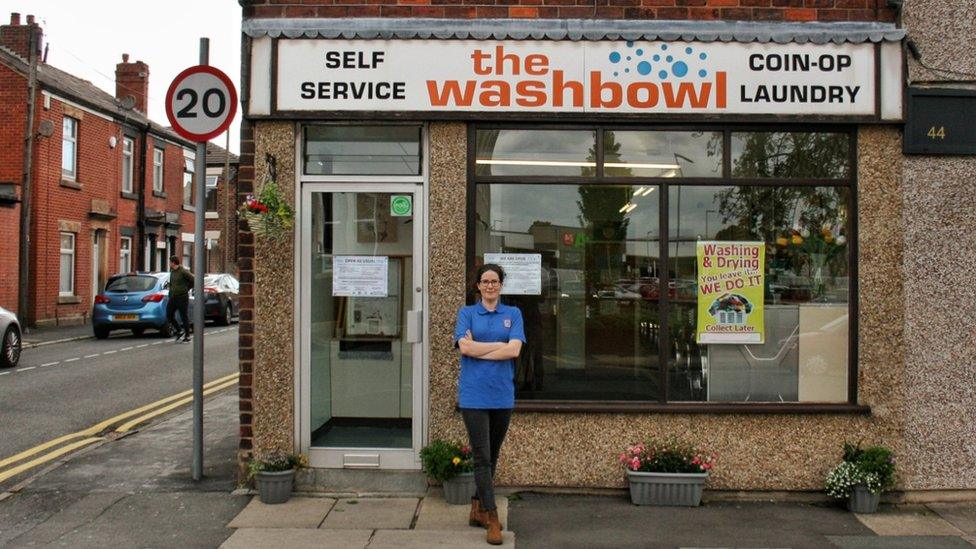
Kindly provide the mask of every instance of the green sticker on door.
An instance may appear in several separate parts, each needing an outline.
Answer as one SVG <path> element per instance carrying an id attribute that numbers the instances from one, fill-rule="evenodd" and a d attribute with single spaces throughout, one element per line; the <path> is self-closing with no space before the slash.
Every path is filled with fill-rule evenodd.
<path id="1" fill-rule="evenodd" d="M 408 195 L 395 195 L 391 198 L 390 205 L 391 215 L 397 217 L 412 216 L 412 197 Z"/>

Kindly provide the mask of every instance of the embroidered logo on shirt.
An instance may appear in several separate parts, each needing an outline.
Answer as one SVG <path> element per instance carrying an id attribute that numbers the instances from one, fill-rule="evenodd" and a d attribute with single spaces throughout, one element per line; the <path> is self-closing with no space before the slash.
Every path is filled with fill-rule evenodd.
<path id="1" fill-rule="evenodd" d="M 511 327 L 511 319 L 506 318 L 506 319 L 503 320 L 503 325 L 506 329 L 510 329 Z"/>

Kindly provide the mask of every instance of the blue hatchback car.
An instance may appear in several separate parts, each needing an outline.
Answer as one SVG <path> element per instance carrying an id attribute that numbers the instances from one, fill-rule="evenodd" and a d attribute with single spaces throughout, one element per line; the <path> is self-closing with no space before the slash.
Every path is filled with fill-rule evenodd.
<path id="1" fill-rule="evenodd" d="M 140 273 L 117 274 L 108 280 L 104 291 L 95 297 L 92 315 L 93 328 L 95 337 L 99 339 L 106 339 L 112 330 L 129 329 L 137 336 L 142 335 L 146 328 L 158 330 L 167 338 L 171 335 L 172 329 L 166 318 L 166 309 L 168 301 L 168 289 L 169 273 Z"/>

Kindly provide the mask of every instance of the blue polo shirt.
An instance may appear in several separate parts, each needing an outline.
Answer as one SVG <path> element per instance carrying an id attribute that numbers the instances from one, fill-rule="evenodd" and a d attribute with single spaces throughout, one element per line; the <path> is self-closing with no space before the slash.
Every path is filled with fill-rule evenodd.
<path id="1" fill-rule="evenodd" d="M 514 382 L 515 372 L 514 359 L 502 360 L 487 360 L 462 355 L 460 377 L 458 387 L 458 399 L 460 408 L 489 409 L 510 409 L 514 407 Z M 480 302 L 461 308 L 458 313 L 454 337 L 456 342 L 465 336 L 466 331 L 470 330 L 475 341 L 480 342 L 501 342 L 506 343 L 514 339 L 526 342 L 521 311 L 516 307 L 498 303 L 495 311 L 488 311 Z"/>

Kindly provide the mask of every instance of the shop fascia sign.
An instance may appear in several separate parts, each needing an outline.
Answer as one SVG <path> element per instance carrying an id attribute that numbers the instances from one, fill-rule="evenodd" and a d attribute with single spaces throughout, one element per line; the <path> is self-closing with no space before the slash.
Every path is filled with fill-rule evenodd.
<path id="1" fill-rule="evenodd" d="M 300 39 L 279 41 L 277 50 L 277 111 L 524 112 L 870 116 L 877 113 L 875 44 L 789 44 L 607 41 L 595 42 L 515 41 L 504 42 L 420 40 L 414 41 L 347 41 Z"/>

